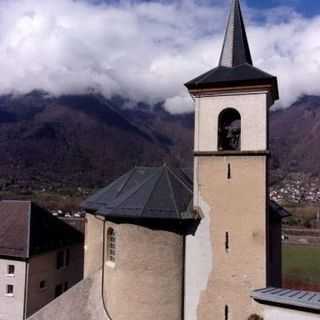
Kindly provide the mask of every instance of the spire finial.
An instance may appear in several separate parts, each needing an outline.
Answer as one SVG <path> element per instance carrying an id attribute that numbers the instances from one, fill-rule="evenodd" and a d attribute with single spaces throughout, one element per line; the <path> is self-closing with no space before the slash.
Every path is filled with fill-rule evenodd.
<path id="1" fill-rule="evenodd" d="M 241 65 L 246 63 L 252 65 L 252 60 L 249 47 L 242 15 L 239 0 L 232 0 L 232 4 L 227 26 L 226 32 L 224 40 L 222 52 L 220 58 L 219 65 L 227 67 L 233 67 Z"/>

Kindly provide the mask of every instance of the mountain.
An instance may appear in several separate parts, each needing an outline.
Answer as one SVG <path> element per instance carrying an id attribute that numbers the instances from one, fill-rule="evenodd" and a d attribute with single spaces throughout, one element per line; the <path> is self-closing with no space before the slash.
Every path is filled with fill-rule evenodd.
<path id="1" fill-rule="evenodd" d="M 284 176 L 295 172 L 319 176 L 320 174 L 320 97 L 316 96 L 305 96 L 292 105 L 290 108 L 276 111 L 271 113 L 270 124 L 272 163 L 273 170 L 280 170 Z"/>
<path id="2" fill-rule="evenodd" d="M 143 104 L 128 107 L 128 102 L 118 97 L 109 100 L 95 94 L 52 97 L 41 91 L 36 91 L 24 96 L 0 96 L 0 187 L 3 191 L 12 190 L 17 193 L 27 192 L 31 190 L 48 189 L 55 191 L 65 187 L 72 189 L 81 187 L 90 189 L 102 186 L 136 165 L 161 165 L 164 161 L 173 166 L 192 167 L 193 128 L 194 114 L 174 115 L 166 112 L 160 104 L 152 108 Z M 270 125 L 272 161 L 272 169 L 276 176 L 283 178 L 290 173 L 295 172 L 319 175 L 320 169 L 320 97 L 307 96 L 302 98 L 289 108 L 272 112 Z"/>
<path id="3" fill-rule="evenodd" d="M 193 115 L 185 115 L 180 117 L 172 116 L 159 106 L 154 110 L 146 106 L 139 105 L 133 110 L 123 108 L 125 102 L 118 98 L 113 101 L 109 101 L 98 95 L 64 96 L 56 98 L 51 97 L 42 92 L 34 92 L 24 96 L 4 96 L 0 98 L 0 181 L 3 185 L 3 189 L 15 187 L 25 190 L 37 188 L 41 185 L 46 187 L 54 185 L 58 188 L 67 185 L 73 187 L 78 186 L 91 188 L 103 184 L 136 165 L 160 165 L 165 161 L 175 166 L 181 164 L 189 167 L 192 160 L 191 148 L 193 119 Z"/>

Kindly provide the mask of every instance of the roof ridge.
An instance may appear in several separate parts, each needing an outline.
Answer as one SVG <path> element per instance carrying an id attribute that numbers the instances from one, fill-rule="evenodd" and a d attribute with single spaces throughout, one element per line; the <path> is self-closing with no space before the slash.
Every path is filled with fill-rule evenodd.
<path id="1" fill-rule="evenodd" d="M 141 214 L 143 217 L 143 214 L 155 190 L 159 183 L 159 181 L 160 181 L 164 171 L 165 167 L 166 166 L 162 166 L 161 169 L 161 173 L 158 178 L 153 189 L 153 191 L 152 189 L 147 200 Z"/>
<path id="2" fill-rule="evenodd" d="M 190 186 L 186 186 L 188 185 L 179 177 L 178 176 L 175 172 L 168 167 L 168 171 L 184 186 L 191 194 L 193 194 L 193 190 L 188 187 Z"/>
<path id="3" fill-rule="evenodd" d="M 112 211 L 119 208 L 119 207 L 122 204 L 132 196 L 138 192 L 143 186 L 158 174 L 157 172 L 156 172 L 149 177 L 145 179 L 142 183 L 132 190 L 127 196 L 122 199 L 121 200 L 116 206 L 112 208 Z"/>
<path id="4" fill-rule="evenodd" d="M 131 177 L 132 177 L 136 170 L 136 167 L 134 167 L 128 175 L 128 176 L 117 191 L 116 195 L 116 199 L 118 196 L 127 184 L 129 181 Z"/>
<path id="5" fill-rule="evenodd" d="M 181 214 L 177 206 L 176 200 L 176 196 L 172 185 L 171 183 L 171 179 L 169 177 L 169 170 L 167 170 L 166 173 L 166 175 L 168 182 L 169 187 L 171 191 L 173 203 L 174 203 L 174 206 L 176 210 L 177 216 L 179 216 L 181 219 Z"/>

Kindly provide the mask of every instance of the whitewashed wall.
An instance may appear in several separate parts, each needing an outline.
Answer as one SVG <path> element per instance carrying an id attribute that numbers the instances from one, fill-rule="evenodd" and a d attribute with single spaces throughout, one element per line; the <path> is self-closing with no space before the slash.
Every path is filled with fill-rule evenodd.
<path id="1" fill-rule="evenodd" d="M 24 262 L 4 259 L 0 259 L 0 320 L 20 320 L 24 319 L 24 311 L 25 289 L 26 263 Z M 6 287 L 9 283 L 14 286 L 14 294 L 11 296 L 6 295 Z M 8 265 L 15 265 L 15 275 L 7 275 Z"/>
<path id="2" fill-rule="evenodd" d="M 320 319 L 320 315 L 311 313 L 304 312 L 282 308 L 270 306 L 265 306 L 264 315 L 264 320 L 311 320 Z"/>
<path id="3" fill-rule="evenodd" d="M 199 210 L 201 210 L 202 219 L 195 235 L 190 235 L 186 237 L 185 277 L 185 320 L 197 320 L 197 310 L 199 303 L 201 292 L 206 289 L 210 273 L 212 269 L 212 256 L 213 254 L 211 246 L 210 233 L 210 208 L 201 197 L 198 191 L 198 184 L 194 182 L 194 207 Z M 194 164 L 195 168 L 194 173 L 195 174 L 194 181 L 198 182 L 197 171 L 198 162 L 196 158 Z"/>

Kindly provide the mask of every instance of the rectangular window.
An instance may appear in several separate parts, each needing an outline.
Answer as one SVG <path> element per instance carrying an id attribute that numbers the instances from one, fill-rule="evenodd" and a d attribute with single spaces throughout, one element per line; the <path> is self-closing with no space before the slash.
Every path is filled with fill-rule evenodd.
<path id="1" fill-rule="evenodd" d="M 11 276 L 15 274 L 15 266 L 13 265 L 8 265 L 7 272 L 8 275 L 12 275 Z"/>
<path id="2" fill-rule="evenodd" d="M 14 294 L 14 286 L 10 284 L 6 286 L 6 295 L 11 296 L 15 295 Z"/>
<path id="3" fill-rule="evenodd" d="M 231 178 L 231 165 L 229 162 L 228 166 L 228 170 L 227 175 L 228 180 L 232 179 Z"/>
<path id="4" fill-rule="evenodd" d="M 64 267 L 69 266 L 70 262 L 70 249 L 68 248 L 69 249 L 58 251 L 57 254 L 57 268 L 58 270 Z"/>
<path id="5" fill-rule="evenodd" d="M 68 266 L 69 266 L 70 262 L 70 249 L 68 249 L 70 248 L 66 249 L 65 256 L 65 265 Z"/>
<path id="6" fill-rule="evenodd" d="M 64 268 L 64 251 L 58 251 L 57 253 L 57 257 L 56 266 L 58 270 L 62 268 L 63 266 Z"/>
<path id="7" fill-rule="evenodd" d="M 45 289 L 46 287 L 46 282 L 47 281 L 43 280 L 41 281 L 40 282 L 40 289 Z"/>
<path id="8" fill-rule="evenodd" d="M 116 259 L 116 237 L 114 229 L 110 228 L 109 227 L 107 234 L 107 260 L 114 263 Z"/>

